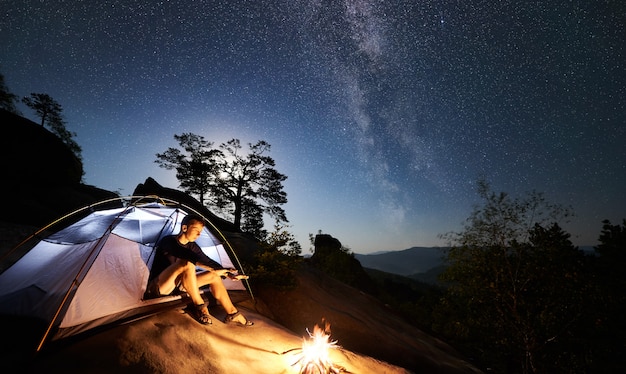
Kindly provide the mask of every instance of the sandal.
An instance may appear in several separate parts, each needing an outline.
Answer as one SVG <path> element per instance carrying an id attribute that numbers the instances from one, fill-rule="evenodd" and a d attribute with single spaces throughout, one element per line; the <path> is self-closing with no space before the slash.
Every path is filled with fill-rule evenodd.
<path id="1" fill-rule="evenodd" d="M 211 325 L 212 323 L 211 317 L 204 303 L 198 305 L 188 304 L 185 311 L 192 316 L 195 320 L 201 324 L 206 325 Z"/>
<path id="2" fill-rule="evenodd" d="M 248 320 L 238 311 L 236 313 L 230 314 L 227 315 L 224 322 L 228 324 L 229 323 L 235 323 L 241 326 L 251 326 L 254 324 L 253 322 Z"/>

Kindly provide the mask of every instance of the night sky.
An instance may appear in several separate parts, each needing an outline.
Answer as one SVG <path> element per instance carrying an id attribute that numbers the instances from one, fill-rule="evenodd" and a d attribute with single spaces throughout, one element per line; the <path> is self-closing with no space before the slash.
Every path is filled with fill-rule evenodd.
<path id="1" fill-rule="evenodd" d="M 48 1 L 0 0 L 0 70 L 10 91 L 21 97 L 33 92 L 49 94 L 63 106 L 67 126 L 83 150 L 86 183 L 128 195 L 149 176 L 168 187 L 178 188 L 174 172 L 157 167 L 155 154 L 177 145 L 173 135 L 190 131 L 218 144 L 236 137 L 244 143 L 267 140 L 278 171 L 288 176 L 285 186 L 289 202 L 284 206 L 293 231 L 308 254 L 308 234 L 321 230 L 339 239 L 343 245 L 358 253 L 446 244 L 437 235 L 459 229 L 475 204 L 481 203 L 475 188 L 479 177 L 491 183 L 493 190 L 520 196 L 532 190 L 543 192 L 549 201 L 572 207 L 577 216 L 565 227 L 576 245 L 595 245 L 605 218 L 616 224 L 626 217 L 626 6 L 624 1 L 486 1 L 330 1 L 308 0 L 245 1 Z M 19 108 L 27 118 L 38 121 L 31 110 L 20 104 Z"/>

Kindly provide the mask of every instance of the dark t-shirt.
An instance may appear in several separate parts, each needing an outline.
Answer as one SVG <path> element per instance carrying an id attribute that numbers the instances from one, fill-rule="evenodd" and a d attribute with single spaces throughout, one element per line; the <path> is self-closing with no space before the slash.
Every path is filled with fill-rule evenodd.
<path id="1" fill-rule="evenodd" d="M 178 242 L 176 235 L 170 235 L 162 239 L 156 248 L 154 261 L 150 273 L 150 280 L 156 277 L 168 267 L 171 265 L 168 256 L 172 256 L 186 260 L 195 264 L 202 264 L 210 267 L 214 269 L 225 269 L 219 263 L 207 256 L 195 242 L 190 242 L 184 245 Z"/>

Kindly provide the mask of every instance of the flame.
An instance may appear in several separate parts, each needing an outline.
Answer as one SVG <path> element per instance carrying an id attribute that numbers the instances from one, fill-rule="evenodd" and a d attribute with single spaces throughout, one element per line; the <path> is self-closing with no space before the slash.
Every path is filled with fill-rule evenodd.
<path id="1" fill-rule="evenodd" d="M 307 327 L 308 339 L 304 337 L 301 351 L 298 356 L 300 358 L 292 365 L 300 364 L 300 374 L 336 374 L 340 373 L 341 369 L 335 367 L 330 358 L 330 350 L 338 348 L 337 341 L 331 340 L 330 331 L 330 325 L 325 322 L 323 328 L 316 324 L 312 334 Z"/>

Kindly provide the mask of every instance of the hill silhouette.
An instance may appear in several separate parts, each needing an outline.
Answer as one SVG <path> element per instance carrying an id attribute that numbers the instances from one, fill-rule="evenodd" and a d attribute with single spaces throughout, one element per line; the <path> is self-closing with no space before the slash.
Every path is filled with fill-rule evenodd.
<path id="1" fill-rule="evenodd" d="M 361 265 L 366 268 L 378 270 L 394 274 L 408 276 L 412 276 L 416 274 L 425 273 L 432 269 L 443 265 L 444 248 L 436 247 L 413 247 L 405 250 L 384 252 L 373 254 L 355 254 L 355 258 L 360 261 Z"/>
<path id="2" fill-rule="evenodd" d="M 28 225 L 42 226 L 63 215 L 94 202 L 117 196 L 115 193 L 81 183 L 83 172 L 82 162 L 70 151 L 60 139 L 42 126 L 22 117 L 0 108 L 0 121 L 3 125 L 0 141 L 0 168 L 3 174 L 3 191 L 11 198 L 4 199 L 4 207 L 11 212 L 10 222 Z"/>

